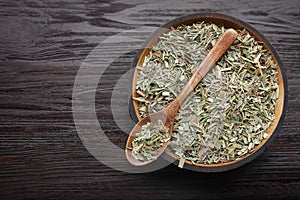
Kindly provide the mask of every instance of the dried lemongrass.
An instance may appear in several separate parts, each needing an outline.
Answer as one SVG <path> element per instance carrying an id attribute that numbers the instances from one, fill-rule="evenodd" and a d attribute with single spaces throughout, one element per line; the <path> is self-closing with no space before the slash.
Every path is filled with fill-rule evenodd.
<path id="1" fill-rule="evenodd" d="M 142 126 L 142 130 L 140 132 L 136 133 L 136 137 L 132 142 L 132 155 L 135 159 L 144 161 L 145 160 L 153 160 L 157 154 L 157 149 L 161 147 L 164 143 L 169 141 L 170 137 L 168 131 L 169 129 L 164 126 L 163 122 L 160 120 L 156 123 L 152 123 L 148 122 L 148 123 Z"/>
<path id="2" fill-rule="evenodd" d="M 226 162 L 239 159 L 246 154 L 253 151 L 268 135 L 266 131 L 274 118 L 274 114 L 279 92 L 277 81 L 277 66 L 273 61 L 270 53 L 253 37 L 245 30 L 239 30 L 239 35 L 234 43 L 199 84 L 191 95 L 182 105 L 176 117 L 173 131 L 171 148 L 181 161 L 188 160 L 194 163 L 201 163 L 208 164 Z M 138 67 L 138 78 L 136 87 L 138 98 L 140 115 L 144 117 L 165 107 L 176 97 L 205 56 L 225 29 L 224 27 L 202 22 L 189 26 L 183 25 L 160 36 L 158 43 L 153 46 L 149 54 L 145 57 L 143 66 Z"/>

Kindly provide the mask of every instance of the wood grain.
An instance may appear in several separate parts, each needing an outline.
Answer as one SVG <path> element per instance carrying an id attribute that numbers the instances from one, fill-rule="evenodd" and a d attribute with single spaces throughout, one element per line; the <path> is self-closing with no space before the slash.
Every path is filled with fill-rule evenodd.
<path id="1" fill-rule="evenodd" d="M 287 1 L 271 0 L 263 1 L 229 0 L 225 2 L 217 0 L 211 1 L 154 1 L 138 0 L 134 1 L 80 0 L 73 1 L 69 0 L 37 0 L 9 1 L 1 0 L 0 6 L 0 199 L 7 199 L 168 199 L 209 199 L 228 198 L 239 199 L 243 198 L 266 199 L 296 199 L 300 197 L 300 152 L 300 64 L 299 60 L 300 30 L 300 8 L 299 1 L 294 0 Z M 85 57 L 101 42 L 110 36 L 128 30 L 143 26 L 156 27 L 178 16 L 202 11 L 215 11 L 233 15 L 247 21 L 263 33 L 271 42 L 279 54 L 286 70 L 289 90 L 287 114 L 277 138 L 263 155 L 246 166 L 226 173 L 204 174 L 179 169 L 172 165 L 158 171 L 144 174 L 130 174 L 114 170 L 97 161 L 85 148 L 77 135 L 72 116 L 72 90 L 76 74 Z M 96 97 L 96 107 L 98 119 L 111 141 L 122 148 L 125 144 L 126 135 L 114 121 L 111 111 L 111 102 L 112 90 L 121 76 L 130 69 L 135 52 L 130 52 L 117 59 L 105 73 L 98 85 Z M 140 33 L 140 42 L 147 39 L 148 33 Z"/>

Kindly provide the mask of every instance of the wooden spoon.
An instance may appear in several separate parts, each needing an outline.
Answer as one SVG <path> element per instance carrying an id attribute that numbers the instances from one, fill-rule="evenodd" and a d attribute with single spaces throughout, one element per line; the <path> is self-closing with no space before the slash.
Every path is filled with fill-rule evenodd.
<path id="1" fill-rule="evenodd" d="M 229 48 L 236 38 L 238 34 L 234 29 L 227 29 L 221 36 L 218 41 L 209 52 L 188 82 L 184 87 L 181 92 L 167 107 L 162 110 L 152 114 L 144 118 L 136 124 L 136 125 L 132 130 L 127 140 L 125 152 L 127 160 L 134 166 L 142 166 L 150 163 L 155 160 L 163 153 L 167 146 L 169 142 L 165 142 L 161 147 L 157 149 L 157 155 L 151 160 L 146 160 L 144 161 L 135 159 L 132 155 L 132 142 L 135 138 L 135 134 L 141 131 L 142 126 L 148 123 L 148 122 L 155 123 L 159 120 L 163 121 L 165 127 L 169 128 L 169 133 L 171 138 L 175 117 L 180 106 L 183 102 L 208 72 L 225 52 Z"/>

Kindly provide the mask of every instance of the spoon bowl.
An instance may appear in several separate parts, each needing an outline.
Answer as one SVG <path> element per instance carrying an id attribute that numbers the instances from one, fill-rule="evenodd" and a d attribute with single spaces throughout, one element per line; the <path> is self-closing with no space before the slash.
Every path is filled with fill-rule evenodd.
<path id="1" fill-rule="evenodd" d="M 158 122 L 158 120 L 161 120 L 169 130 L 168 130 L 170 137 L 172 133 L 172 127 L 166 125 L 170 125 L 170 123 L 167 123 L 167 117 L 170 121 L 170 116 L 169 118 L 165 109 L 162 110 L 157 112 L 153 114 L 149 115 L 141 120 L 136 125 L 132 130 L 127 140 L 126 147 L 125 151 L 127 160 L 133 165 L 138 166 L 142 166 L 150 163 L 154 161 L 155 160 L 151 160 L 143 161 L 135 159 L 132 155 L 132 143 L 133 141 L 136 137 L 136 133 L 140 132 L 142 130 L 142 126 L 146 125 L 149 122 L 154 124 Z M 166 148 L 168 144 L 166 141 L 159 149 L 158 147 L 157 152 L 158 152 L 157 157 L 158 157 L 163 153 Z"/>

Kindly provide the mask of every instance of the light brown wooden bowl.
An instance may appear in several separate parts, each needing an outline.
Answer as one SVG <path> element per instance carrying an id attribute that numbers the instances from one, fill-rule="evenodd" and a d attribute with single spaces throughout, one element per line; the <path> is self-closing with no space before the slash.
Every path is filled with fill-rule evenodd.
<path id="1" fill-rule="evenodd" d="M 262 42 L 264 47 L 272 54 L 272 57 L 277 66 L 279 91 L 279 97 L 275 111 L 275 119 L 271 124 L 267 131 L 268 137 L 261 142 L 254 150 L 244 156 L 239 160 L 230 161 L 225 163 L 211 164 L 193 164 L 189 161 L 185 161 L 184 168 L 195 171 L 206 172 L 216 172 L 225 171 L 239 167 L 253 160 L 261 154 L 274 138 L 279 128 L 283 121 L 286 110 L 288 93 L 286 77 L 283 66 L 276 51 L 268 40 L 257 30 L 247 23 L 234 17 L 218 13 L 209 13 L 205 12 L 203 13 L 197 13 L 177 18 L 161 26 L 161 28 L 152 34 L 152 36 L 145 42 L 144 47 L 138 54 L 135 59 L 132 66 L 134 68 L 137 66 L 142 66 L 145 56 L 147 56 L 151 48 L 157 41 L 159 36 L 165 32 L 169 31 L 171 26 L 175 28 L 181 24 L 190 25 L 194 23 L 203 21 L 226 27 L 224 28 L 245 29 L 257 40 Z M 141 119 L 138 109 L 138 103 L 131 99 L 129 105 L 130 113 L 135 122 Z M 136 69 L 132 81 L 132 96 L 137 97 L 136 91 L 137 71 Z M 164 157 L 168 159 L 178 157 L 168 149 L 165 152 Z M 178 159 L 173 163 L 178 165 Z"/>

